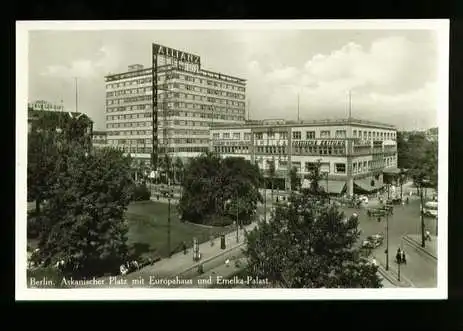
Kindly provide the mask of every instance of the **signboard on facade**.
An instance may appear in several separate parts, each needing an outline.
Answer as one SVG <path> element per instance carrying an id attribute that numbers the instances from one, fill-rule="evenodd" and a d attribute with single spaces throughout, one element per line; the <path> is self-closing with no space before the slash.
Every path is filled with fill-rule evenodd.
<path id="1" fill-rule="evenodd" d="M 178 50 L 161 45 L 152 43 L 153 51 L 153 55 L 162 56 L 172 58 L 177 60 L 183 62 L 200 65 L 200 56 Z"/>

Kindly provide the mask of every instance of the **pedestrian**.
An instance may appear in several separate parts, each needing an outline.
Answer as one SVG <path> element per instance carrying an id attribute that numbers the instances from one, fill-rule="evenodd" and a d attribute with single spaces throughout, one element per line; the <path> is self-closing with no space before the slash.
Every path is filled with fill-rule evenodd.
<path id="1" fill-rule="evenodd" d="M 396 258 L 397 264 L 400 264 L 402 260 L 402 252 L 400 248 L 397 249 Z"/>
<path id="2" fill-rule="evenodd" d="M 431 241 L 431 237 L 430 232 L 429 230 L 426 230 L 426 233 L 425 240 L 427 240 Z"/>
<path id="3" fill-rule="evenodd" d="M 406 199 L 406 203 L 408 206 L 409 202 L 409 197 L 407 197 Z"/>
<path id="4" fill-rule="evenodd" d="M 406 264 L 406 256 L 404 251 L 402 249 L 401 252 L 401 262 L 405 264 Z"/>
<path id="5" fill-rule="evenodd" d="M 182 243 L 182 246 L 184 254 L 185 256 L 187 253 L 187 246 L 184 240 Z"/>

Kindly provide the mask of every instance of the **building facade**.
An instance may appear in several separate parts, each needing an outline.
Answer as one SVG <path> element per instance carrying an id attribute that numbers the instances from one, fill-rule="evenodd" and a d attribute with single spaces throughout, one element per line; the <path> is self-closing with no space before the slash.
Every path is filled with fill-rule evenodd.
<path id="1" fill-rule="evenodd" d="M 168 154 L 172 158 L 179 158 L 183 161 L 208 151 L 210 143 L 210 126 L 214 123 L 241 125 L 245 120 L 245 104 L 246 80 L 202 69 L 199 64 L 199 57 L 153 44 L 153 67 L 145 68 L 141 65 L 130 65 L 127 72 L 105 76 L 106 88 L 106 126 L 108 146 L 121 149 L 138 159 L 144 160 L 146 164 L 153 164 L 153 156 Z"/>
<path id="2" fill-rule="evenodd" d="M 241 125 L 231 125 L 215 124 L 211 131 L 211 150 L 225 157 L 242 157 L 258 165 L 267 178 L 270 165 L 273 161 L 276 171 L 277 185 L 286 190 L 289 186 L 289 170 L 295 167 L 303 186 L 304 178 L 319 161 L 324 178 L 319 184 L 333 194 L 341 194 L 346 193 L 350 196 L 355 193 L 376 191 L 383 186 L 383 173 L 397 168 L 397 132 L 394 126 L 386 124 L 355 119 L 344 119 L 340 120 L 331 120 L 288 122 L 280 120 L 266 121 L 254 121 Z"/>
<path id="3" fill-rule="evenodd" d="M 37 101 L 29 102 L 28 105 L 28 109 L 30 109 L 36 111 L 64 111 L 64 106 L 62 105 L 53 104 L 47 101 L 43 100 L 35 100 Z"/>
<path id="4" fill-rule="evenodd" d="M 92 134 L 92 146 L 96 148 L 103 148 L 107 146 L 107 132 L 105 131 L 99 131 L 95 130 Z"/>

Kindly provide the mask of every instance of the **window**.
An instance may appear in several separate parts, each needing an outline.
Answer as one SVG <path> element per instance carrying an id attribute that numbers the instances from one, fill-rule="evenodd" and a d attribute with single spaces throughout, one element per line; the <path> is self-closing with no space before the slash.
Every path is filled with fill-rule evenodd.
<path id="1" fill-rule="evenodd" d="M 251 138 L 251 134 L 249 133 L 244 133 L 244 140 L 250 140 Z"/>
<path id="2" fill-rule="evenodd" d="M 353 137 L 356 138 L 357 134 L 357 130 L 353 130 Z"/>
<path id="3" fill-rule="evenodd" d="M 335 163 L 335 172 L 338 173 L 345 173 L 346 171 L 346 167 L 344 163 Z"/>
<path id="4" fill-rule="evenodd" d="M 320 133 L 320 137 L 323 138 L 330 138 L 330 131 L 328 130 L 322 130 Z"/>
<path id="5" fill-rule="evenodd" d="M 263 133 L 260 132 L 255 134 L 255 139 L 260 140 L 264 139 L 263 138 Z"/>
<path id="6" fill-rule="evenodd" d="M 240 137 L 240 133 L 239 132 L 237 133 L 233 133 L 233 139 L 238 139 L 239 141 Z"/>
<path id="7" fill-rule="evenodd" d="M 306 134 L 306 139 L 315 139 L 315 131 L 307 131 Z"/>
<path id="8" fill-rule="evenodd" d="M 292 134 L 292 138 L 295 139 L 301 139 L 301 132 L 299 131 L 294 131 Z"/>
<path id="9" fill-rule="evenodd" d="M 268 139 L 274 139 L 275 134 L 274 133 L 273 131 L 269 131 L 267 134 Z"/>
<path id="10" fill-rule="evenodd" d="M 213 133 L 213 139 L 219 139 L 220 138 L 220 134 L 218 133 Z"/>
<path id="11" fill-rule="evenodd" d="M 346 137 L 346 131 L 344 130 L 336 130 L 335 135 L 336 138 L 342 138 Z"/>
<path id="12" fill-rule="evenodd" d="M 311 162 L 305 162 L 305 170 L 306 172 L 310 172 L 316 169 L 317 167 L 317 163 Z"/>
<path id="13" fill-rule="evenodd" d="M 230 133 L 223 133 L 223 139 L 229 139 L 230 137 Z"/>

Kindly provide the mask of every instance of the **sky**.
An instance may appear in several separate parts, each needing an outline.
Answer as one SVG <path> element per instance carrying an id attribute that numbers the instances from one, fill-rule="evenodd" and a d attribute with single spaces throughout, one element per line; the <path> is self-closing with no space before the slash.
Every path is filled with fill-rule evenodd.
<path id="1" fill-rule="evenodd" d="M 29 31 L 28 101 L 45 100 L 55 103 L 63 102 L 65 109 L 74 111 L 76 106 L 75 77 L 78 77 L 78 110 L 90 116 L 95 121 L 94 130 L 105 130 L 105 90 L 104 75 L 126 71 L 129 64 L 150 65 L 151 42 L 199 55 L 202 68 L 246 79 L 247 110 L 251 119 L 297 119 L 299 98 L 299 118 L 303 120 L 344 118 L 348 116 L 350 90 L 350 109 L 353 117 L 368 120 L 385 122 L 407 130 L 427 128 L 437 126 L 438 60 L 437 35 L 433 30 L 355 30 L 349 29 L 331 30 L 260 30 L 139 30 Z"/>

